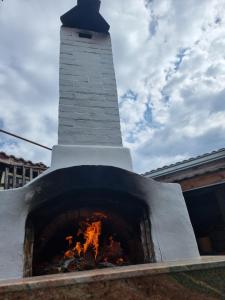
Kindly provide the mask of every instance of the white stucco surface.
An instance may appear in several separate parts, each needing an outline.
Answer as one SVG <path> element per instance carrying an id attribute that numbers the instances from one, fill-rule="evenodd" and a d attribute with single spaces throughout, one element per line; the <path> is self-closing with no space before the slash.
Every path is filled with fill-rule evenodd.
<path id="1" fill-rule="evenodd" d="M 113 60 L 110 34 L 91 32 L 73 28 L 61 27 L 60 57 L 59 86 L 60 93 L 59 110 L 59 123 L 58 136 L 59 144 L 66 145 L 93 145 L 122 146 L 117 91 Z M 91 38 L 80 37 L 79 33 L 84 33 L 89 34 Z"/>
<path id="2" fill-rule="evenodd" d="M 23 274 L 23 247 L 24 243 L 25 223 L 26 218 L 27 214 L 27 207 L 24 200 L 26 191 L 26 188 L 16 189 L 18 190 L 2 191 L 0 193 L 0 280 L 5 279 L 18 278 L 22 278 Z"/>
<path id="3" fill-rule="evenodd" d="M 129 148 L 120 147 L 116 147 L 94 146 L 72 146 L 58 145 L 53 147 L 51 169 L 57 169 L 65 167 L 79 166 L 86 165 L 95 165 L 112 166 L 124 169 L 132 172 L 132 161 Z"/>
<path id="4" fill-rule="evenodd" d="M 197 257 L 199 257 L 199 252 L 194 232 L 181 188 L 179 184 L 161 183 L 155 181 L 151 181 L 151 192 L 148 201 L 150 212 L 150 218 L 152 229 L 152 238 L 157 262 L 176 261 Z"/>

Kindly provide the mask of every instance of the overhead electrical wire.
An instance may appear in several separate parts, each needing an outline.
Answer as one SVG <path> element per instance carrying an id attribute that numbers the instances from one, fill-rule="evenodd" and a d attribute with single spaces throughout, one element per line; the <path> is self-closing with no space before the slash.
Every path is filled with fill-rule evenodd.
<path id="1" fill-rule="evenodd" d="M 12 133 L 4 130 L 2 129 L 0 129 L 0 132 L 5 134 L 16 138 L 27 142 L 35 145 L 48 150 L 52 151 L 52 148 L 50 148 L 46 146 L 40 144 L 30 140 L 22 137 L 18 135 Z"/>

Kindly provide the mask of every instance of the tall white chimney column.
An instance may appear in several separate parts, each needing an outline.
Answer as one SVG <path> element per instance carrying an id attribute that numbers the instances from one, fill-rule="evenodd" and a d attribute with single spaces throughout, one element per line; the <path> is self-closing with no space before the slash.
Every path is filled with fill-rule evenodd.
<path id="1" fill-rule="evenodd" d="M 121 134 L 117 90 L 113 61 L 111 41 L 110 35 L 108 31 L 109 26 L 99 13 L 100 3 L 98 0 L 79 0 L 77 6 L 60 18 L 64 24 L 61 28 L 60 40 L 59 89 L 60 95 L 59 108 L 58 145 L 53 148 L 52 163 L 52 168 L 58 168 L 79 165 L 105 165 L 118 167 L 132 171 L 132 164 L 129 149 L 123 147 Z"/>
<path id="2" fill-rule="evenodd" d="M 81 30 L 62 26 L 61 31 L 60 60 L 60 73 L 59 82 L 60 90 L 59 113 L 59 122 L 58 143 L 64 145 L 83 145 L 122 146 L 117 90 L 114 70 L 110 35 L 108 34 L 93 32 L 85 32 Z"/>

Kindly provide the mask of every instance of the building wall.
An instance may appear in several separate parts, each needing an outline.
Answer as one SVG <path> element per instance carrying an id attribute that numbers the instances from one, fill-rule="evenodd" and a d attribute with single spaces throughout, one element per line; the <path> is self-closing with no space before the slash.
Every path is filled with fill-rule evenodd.
<path id="1" fill-rule="evenodd" d="M 162 173 L 156 175 L 153 170 L 152 174 L 154 179 L 161 182 L 175 182 L 181 185 L 184 196 L 196 237 L 201 255 L 224 255 L 225 251 L 225 157 L 211 161 L 205 161 L 204 163 L 198 164 L 194 161 L 191 162 L 192 166 L 188 167 L 181 164 L 162 169 L 156 172 Z"/>
<path id="2" fill-rule="evenodd" d="M 170 171 L 168 166 L 168 173 L 166 167 L 162 173 L 157 175 L 157 172 L 150 172 L 147 176 L 161 182 L 175 183 L 179 183 L 181 185 L 183 192 L 212 185 L 218 184 L 225 183 L 225 157 L 217 160 L 206 162 L 198 165 L 198 164 L 194 165 L 194 164 L 189 167 L 182 168 L 182 165 L 177 165 L 177 169 L 175 166 L 173 171 Z"/>
<path id="3" fill-rule="evenodd" d="M 0 190 L 4 190 L 16 188 L 24 186 L 24 185 L 30 181 L 35 178 L 48 168 L 43 164 L 34 164 L 31 162 L 26 161 L 22 159 L 18 159 L 13 156 L 9 156 L 4 153 L 0 152 Z"/>

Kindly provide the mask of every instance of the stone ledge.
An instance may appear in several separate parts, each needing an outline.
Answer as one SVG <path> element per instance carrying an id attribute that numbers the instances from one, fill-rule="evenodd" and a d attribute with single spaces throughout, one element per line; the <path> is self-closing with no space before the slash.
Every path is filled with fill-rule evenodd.
<path id="1" fill-rule="evenodd" d="M 165 274 L 169 274 L 185 272 L 209 270 L 214 269 L 225 268 L 225 255 L 220 257 L 206 257 L 194 260 L 189 260 L 180 262 L 162 263 L 149 264 L 137 265 L 98 270 L 80 272 L 36 277 L 24 279 L 16 280 L 0 281 L 0 300 L 2 295 L 8 293 L 24 291 L 25 290 L 29 291 L 37 289 L 43 289 L 63 287 L 67 287 L 75 285 L 99 282 L 111 281 L 135 278 L 154 276 Z M 72 297 L 67 299 L 73 299 Z"/>

